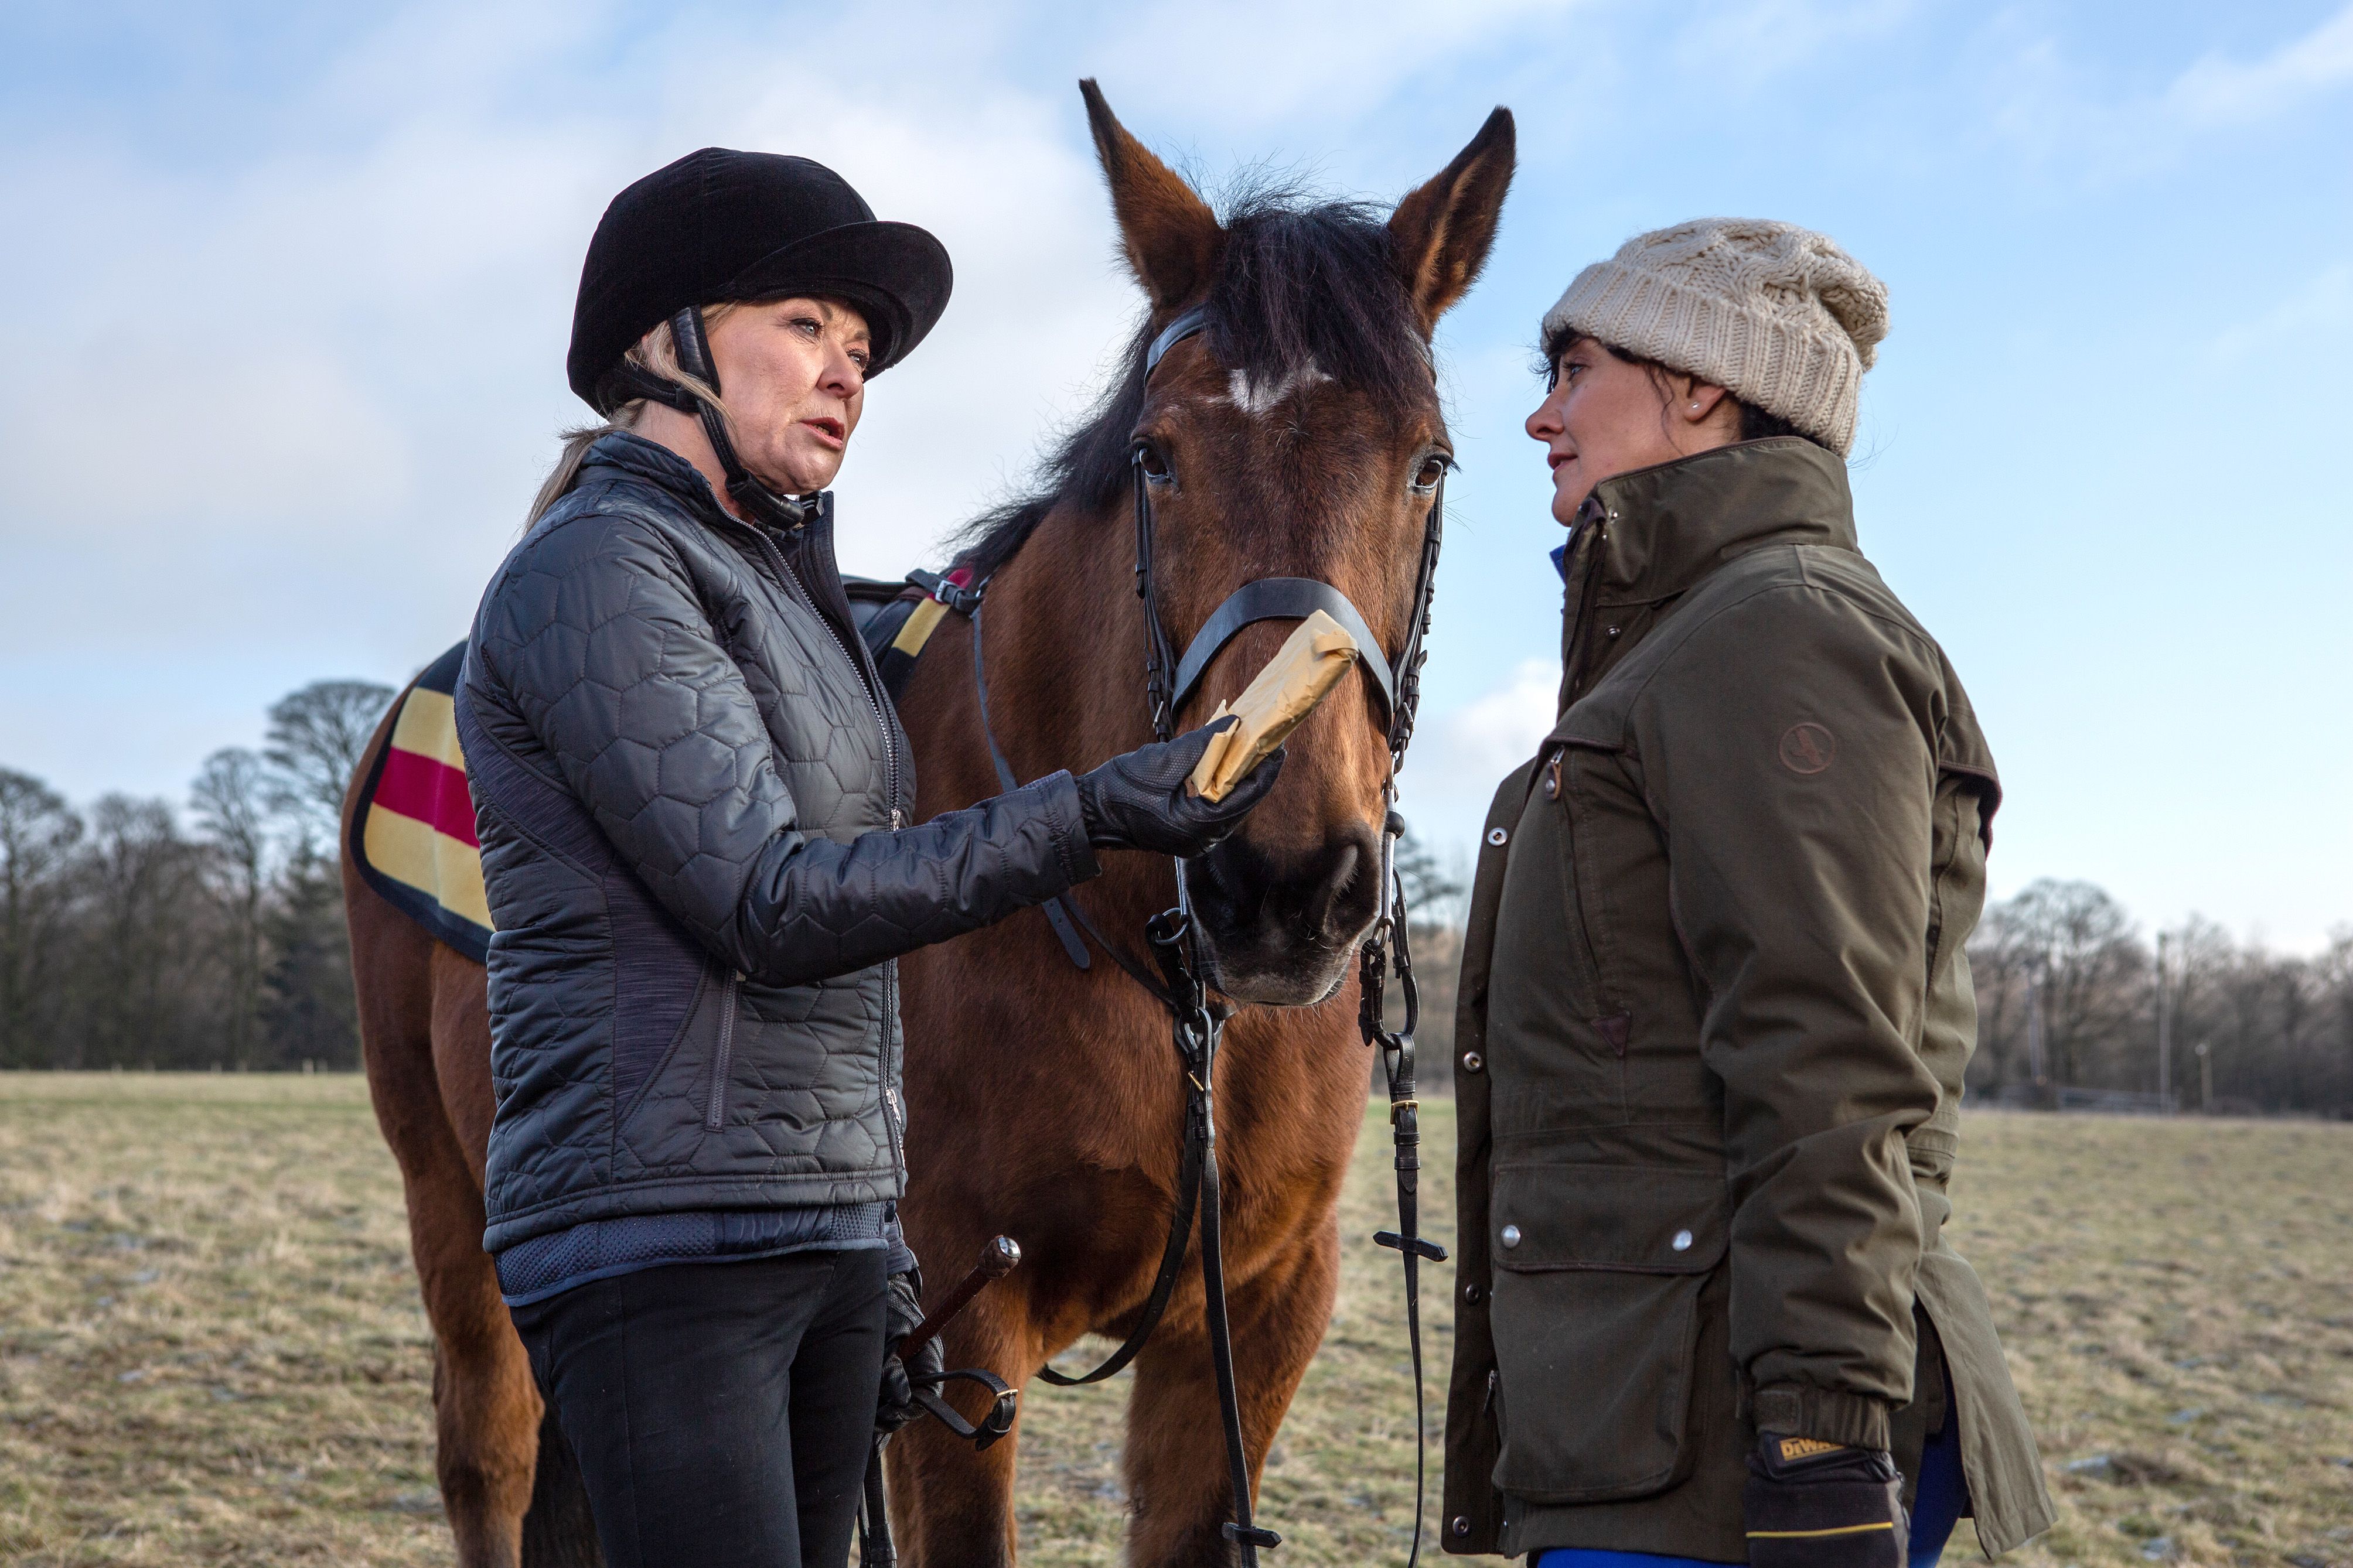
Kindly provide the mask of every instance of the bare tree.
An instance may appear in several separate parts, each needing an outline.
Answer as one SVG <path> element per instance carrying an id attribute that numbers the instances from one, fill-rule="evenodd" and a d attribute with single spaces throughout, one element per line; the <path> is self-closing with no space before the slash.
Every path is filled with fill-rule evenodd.
<path id="1" fill-rule="evenodd" d="M 1976 1091 L 1998 1093 L 2017 1076 L 2016 1058 L 2025 1038 L 2030 988 L 2039 957 L 2031 928 L 2010 903 L 2000 903 L 1989 908 L 1971 939 L 1968 951 L 1978 1007 L 1978 1048 L 1969 1074 Z"/>
<path id="2" fill-rule="evenodd" d="M 223 1044 L 228 1066 L 242 1069 L 253 1063 L 259 1020 L 264 957 L 263 910 L 271 871 L 270 781 L 260 756 L 244 748 L 227 748 L 209 757 L 191 789 L 194 809 L 212 851 L 213 871 L 221 881 L 229 930 L 229 1005 Z"/>
<path id="3" fill-rule="evenodd" d="M 45 783 L 26 774 L 0 767 L 0 1066 L 26 1068 L 47 1060 L 43 1013 L 54 1014 L 58 999 L 49 983 L 69 892 L 63 874 L 84 829 L 81 820 Z"/>
<path id="4" fill-rule="evenodd" d="M 391 688 L 361 680 L 317 680 L 280 700 L 269 709 L 264 757 L 278 774 L 278 804 L 297 815 L 306 832 L 316 832 L 319 842 L 332 842 L 345 789 L 375 728 L 395 693 Z"/>
<path id="5" fill-rule="evenodd" d="M 1408 938 L 1416 977 L 1419 1009 L 1417 1027 L 1419 1079 L 1425 1092 L 1451 1093 L 1453 1081 L 1452 1047 L 1467 888 L 1462 879 L 1441 866 L 1435 853 L 1409 832 L 1400 836 L 1395 849 L 1396 867 L 1408 908 Z M 1393 975 L 1388 987 L 1386 1016 L 1390 1027 L 1401 1026 L 1404 1011 L 1403 989 Z"/>
<path id="6" fill-rule="evenodd" d="M 2087 882 L 2041 879 L 2009 902 L 2005 913 L 2038 986 L 2051 1071 L 2057 1084 L 2085 1084 L 2112 1075 L 2147 1005 L 2150 961 L 2123 909 L 2102 889 Z"/>
<path id="7" fill-rule="evenodd" d="M 198 848 L 182 836 L 166 804 L 109 795 L 91 808 L 90 848 L 77 866 L 83 913 L 73 983 L 77 1009 L 59 1042 L 58 1066 L 188 1065 L 206 1059 L 217 1008 L 208 983 L 215 975 L 213 906 L 205 888 Z"/>

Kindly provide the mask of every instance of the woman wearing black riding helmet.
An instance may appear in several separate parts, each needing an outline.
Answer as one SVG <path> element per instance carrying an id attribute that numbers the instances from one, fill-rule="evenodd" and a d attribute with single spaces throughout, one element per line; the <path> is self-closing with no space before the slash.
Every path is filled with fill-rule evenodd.
<path id="1" fill-rule="evenodd" d="M 569 354 L 570 384 L 609 422 L 575 437 L 480 608 L 456 700 L 496 931 L 488 961 L 497 1112 L 489 1144 L 485 1232 L 507 1304 L 580 1464 L 608 1563 L 843 1563 L 872 1435 L 911 1415 L 906 1373 L 884 1350 L 919 1318 L 920 1280 L 896 1224 L 904 1168 L 895 956 L 1000 919 L 1096 874 L 1098 847 L 1197 855 L 1232 830 L 1274 780 L 1279 759 L 1217 805 L 1184 793 L 1207 730 L 915 825 L 910 748 L 855 630 L 834 561 L 829 484 L 859 421 L 867 380 L 904 357 L 934 325 L 950 293 L 947 256 L 923 230 L 879 221 L 846 182 L 808 160 L 707 148 L 628 187 L 609 207 L 588 249 Z"/>

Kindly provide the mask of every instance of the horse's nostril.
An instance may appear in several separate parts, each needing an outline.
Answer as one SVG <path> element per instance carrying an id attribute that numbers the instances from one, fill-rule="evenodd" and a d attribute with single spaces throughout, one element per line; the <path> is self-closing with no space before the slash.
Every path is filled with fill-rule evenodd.
<path id="1" fill-rule="evenodd" d="M 1364 858 L 1358 845 L 1345 840 L 1338 847 L 1320 885 L 1303 908 L 1303 934 L 1314 938 L 1331 932 L 1339 922 L 1335 917 L 1345 905 L 1360 875 Z"/>

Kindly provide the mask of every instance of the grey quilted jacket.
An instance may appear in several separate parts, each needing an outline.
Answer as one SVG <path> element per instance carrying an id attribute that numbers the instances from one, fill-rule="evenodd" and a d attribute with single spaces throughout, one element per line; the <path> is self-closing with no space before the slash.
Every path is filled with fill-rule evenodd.
<path id="1" fill-rule="evenodd" d="M 486 1248 L 492 1251 L 585 1221 L 623 1215 L 869 1203 L 898 1196 L 903 1173 L 896 955 L 978 927 L 1095 874 L 1074 782 L 1062 773 L 968 809 L 906 826 L 915 790 L 906 741 L 852 625 L 833 556 L 829 515 L 789 535 L 772 535 L 725 514 L 694 468 L 662 447 L 620 434 L 593 447 L 576 486 L 527 533 L 491 581 L 475 623 L 456 700 L 496 933 L 488 958 L 496 1116 L 488 1151 Z"/>

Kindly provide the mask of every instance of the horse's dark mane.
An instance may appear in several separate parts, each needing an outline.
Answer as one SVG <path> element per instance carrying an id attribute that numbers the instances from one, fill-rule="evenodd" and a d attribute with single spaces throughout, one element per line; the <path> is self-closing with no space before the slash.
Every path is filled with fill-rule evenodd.
<path id="1" fill-rule="evenodd" d="M 1388 413 L 1406 413 L 1431 397 L 1430 364 L 1409 300 L 1394 267 L 1385 215 L 1366 203 L 1309 203 L 1290 189 L 1261 187 L 1236 197 L 1224 221 L 1227 236 L 1217 278 L 1206 298 L 1208 347 L 1219 364 L 1243 372 L 1262 384 L 1309 363 Z M 984 580 L 1011 558 L 1050 510 L 1065 500 L 1102 509 L 1123 498 L 1131 483 L 1129 437 L 1142 407 L 1149 319 L 1127 346 L 1121 378 L 1098 406 L 1043 462 L 1037 489 L 976 518 L 958 536 L 955 562 Z"/>

